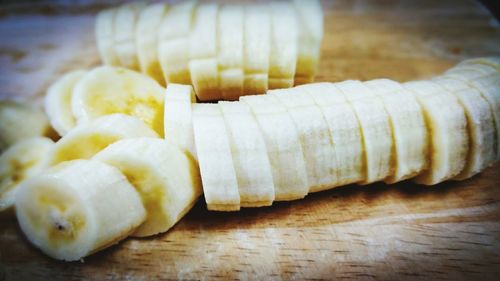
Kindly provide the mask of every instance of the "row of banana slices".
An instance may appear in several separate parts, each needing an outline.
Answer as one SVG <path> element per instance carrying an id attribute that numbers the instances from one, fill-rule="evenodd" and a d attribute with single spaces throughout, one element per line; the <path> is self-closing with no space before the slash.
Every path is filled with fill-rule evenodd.
<path id="1" fill-rule="evenodd" d="M 267 89 L 286 88 L 313 81 L 319 60 L 320 48 L 323 35 L 323 13 L 319 0 L 293 0 L 266 3 L 234 4 L 197 3 L 197 1 L 184 1 L 171 6 L 165 3 L 156 3 L 148 5 L 142 2 L 131 3 L 99 12 L 96 21 L 96 39 L 101 58 L 105 64 L 139 70 L 157 80 L 160 84 L 171 83 L 192 84 L 199 100 L 203 101 L 216 100 L 237 100 L 239 96 L 265 93 Z"/>

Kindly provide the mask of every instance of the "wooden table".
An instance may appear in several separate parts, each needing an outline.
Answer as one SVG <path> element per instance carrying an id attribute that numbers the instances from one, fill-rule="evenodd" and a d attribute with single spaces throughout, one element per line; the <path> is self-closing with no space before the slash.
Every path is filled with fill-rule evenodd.
<path id="1" fill-rule="evenodd" d="M 207 212 L 202 199 L 189 214 L 168 233 L 147 239 L 128 239 L 116 246 L 87 258 L 84 262 L 64 263 L 50 259 L 28 244 L 13 219 L 0 221 L 0 280 L 74 280 L 81 279 L 106 280 L 199 279 L 351 279 L 498 279 L 500 272 L 500 164 L 465 182 L 450 182 L 431 187 L 420 186 L 407 182 L 391 185 L 347 186 L 309 196 L 303 200 L 276 204 L 270 208 L 248 209 L 235 213 Z M 429 0 L 349 1 L 324 1 L 326 20 L 321 66 L 318 80 L 327 81 L 388 77 L 401 81 L 429 77 L 440 73 L 467 56 L 500 55 L 500 25 L 478 2 L 449 0 L 441 1 Z M 0 7 L 0 98 L 10 98 L 40 100 L 50 82 L 69 69 L 89 67 L 98 63 L 93 34 L 93 14 L 103 5 L 89 4 L 79 7 L 38 4 Z"/>

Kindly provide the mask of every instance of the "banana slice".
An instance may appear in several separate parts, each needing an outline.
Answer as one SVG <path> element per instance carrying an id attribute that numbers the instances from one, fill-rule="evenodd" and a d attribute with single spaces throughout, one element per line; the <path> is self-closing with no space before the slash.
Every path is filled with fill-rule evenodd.
<path id="1" fill-rule="evenodd" d="M 245 72 L 244 85 L 244 95 L 265 94 L 268 88 L 268 78 L 270 58 L 271 36 L 271 27 L 269 6 L 265 4 L 257 4 L 253 5 L 246 5 L 244 8 L 244 45 L 243 56 Z"/>
<path id="2" fill-rule="evenodd" d="M 167 87 L 165 98 L 164 123 L 164 131 L 165 139 L 177 145 L 188 152 L 192 158 L 196 159 L 196 151 L 194 142 L 194 138 L 192 116 L 192 103 L 196 103 L 194 92 L 192 86 L 188 85 L 183 85 L 170 83 Z"/>
<path id="3" fill-rule="evenodd" d="M 0 152 L 4 150 L 11 145 L 23 139 L 42 136 L 48 136 L 52 134 L 52 130 L 45 114 L 40 110 L 29 104 L 6 100 L 4 101 L 0 101 Z"/>
<path id="4" fill-rule="evenodd" d="M 365 179 L 364 158 L 361 129 L 353 109 L 338 88 L 330 86 L 330 83 L 316 83 L 297 87 L 305 90 L 310 94 L 314 101 L 318 106 L 328 126 L 332 141 L 335 158 L 329 166 L 336 167 L 337 181 L 332 183 L 332 187 L 360 182 Z"/>
<path id="5" fill-rule="evenodd" d="M 491 57 L 484 57 L 478 58 L 468 59 L 459 63 L 457 66 L 473 65 L 478 64 L 487 65 L 493 67 L 498 71 L 500 70 L 500 56 L 493 56 Z"/>
<path id="6" fill-rule="evenodd" d="M 112 143 L 125 138 L 150 137 L 158 137 L 158 135 L 140 120 L 134 117 L 121 114 L 107 115 L 88 123 L 78 125 L 56 143 L 51 158 L 51 165 L 65 161 L 77 159 L 88 159 Z"/>
<path id="7" fill-rule="evenodd" d="M 167 83 L 172 83 L 191 84 L 191 80 L 188 66 L 189 62 L 189 35 L 192 24 L 193 13 L 197 5 L 197 1 L 183 1 L 180 3 L 172 6 L 170 10 L 166 14 L 159 28 L 158 39 L 158 54 L 161 67 Z"/>
<path id="8" fill-rule="evenodd" d="M 284 86 L 293 87 L 293 81 L 296 71 L 298 48 L 298 27 L 297 16 L 294 5 L 288 2 L 271 2 L 269 5 L 271 17 L 271 38 L 270 59 L 269 78 L 291 79 L 292 83 L 288 84 L 269 82 L 269 89 L 275 89 Z"/>
<path id="9" fill-rule="evenodd" d="M 391 162 L 391 165 L 394 169 L 394 174 L 385 179 L 385 183 L 395 183 L 415 176 L 428 167 L 428 162 L 427 158 L 428 152 L 428 142 L 429 138 L 422 110 L 415 97 L 405 89 L 397 82 L 387 79 L 378 79 L 364 82 L 364 84 L 377 96 L 381 99 L 388 114 L 394 143 Z"/>
<path id="10" fill-rule="evenodd" d="M 122 172 L 139 193 L 147 214 L 146 220 L 131 236 L 145 237 L 165 232 L 178 222 L 191 208 L 201 194 L 201 182 L 198 168 L 192 160 L 176 146 L 162 139 L 143 138 L 121 140 L 112 144 L 97 154 L 92 158 L 118 168 Z"/>
<path id="11" fill-rule="evenodd" d="M 229 139 L 234 167 L 237 178 L 241 207 L 255 207 L 268 206 L 272 205 L 275 195 L 272 170 L 264 140 L 257 123 L 248 105 L 241 102 L 218 102 L 223 115 Z"/>
<path id="12" fill-rule="evenodd" d="M 457 98 L 452 94 L 433 83 L 428 81 L 415 81 L 402 84 L 407 89 L 416 97 L 423 110 L 430 138 L 430 165 L 429 169 L 415 178 L 414 181 L 421 184 L 431 185 L 436 184 L 456 176 L 462 171 L 465 165 L 469 146 L 469 139 L 467 129 L 467 123 L 464 111 Z"/>
<path id="13" fill-rule="evenodd" d="M 100 57 L 104 64 L 109 65 L 120 65 L 120 62 L 115 52 L 114 47 L 114 20 L 117 9 L 107 9 L 99 12 L 96 17 L 96 23 L 95 27 L 96 41 Z"/>
<path id="14" fill-rule="evenodd" d="M 304 157 L 297 129 L 294 124 L 285 107 L 281 104 L 277 98 L 270 95 L 262 95 L 260 96 L 245 96 L 240 98 L 240 100 L 250 106 L 259 126 L 265 141 L 269 158 L 271 165 L 275 191 L 275 201 L 283 201 L 299 199 L 307 195 L 309 187 Z"/>
<path id="15" fill-rule="evenodd" d="M 51 125 L 60 136 L 64 136 L 67 132 L 75 126 L 76 122 L 71 107 L 73 91 L 76 84 L 87 72 L 86 70 L 76 70 L 68 73 L 59 78 L 56 82 L 49 87 L 45 100 L 45 109 Z"/>
<path id="16" fill-rule="evenodd" d="M 221 110 L 217 104 L 193 104 L 193 124 L 196 148 L 202 180 L 204 194 L 208 209 L 218 211 L 234 211 L 240 209 L 240 197 L 238 189 L 238 184 L 233 162 L 228 136 Z"/>
<path id="17" fill-rule="evenodd" d="M 203 4 L 199 5 L 195 13 L 193 27 L 190 34 L 189 55 L 190 58 L 189 67 L 192 83 L 199 100 L 204 101 L 218 100 L 222 98 L 219 88 L 218 78 L 219 80 L 217 56 L 217 34 L 218 4 L 210 3 L 212 4 Z"/>
<path id="18" fill-rule="evenodd" d="M 393 138 L 389 120 L 389 116 L 381 100 L 368 88 L 362 82 L 353 80 L 331 84 L 341 90 L 353 108 L 359 121 L 362 130 L 362 134 L 365 153 L 366 173 L 366 179 L 359 183 L 363 184 L 367 184 L 382 180 L 393 175 L 394 171 L 391 163 L 393 148 Z"/>
<path id="19" fill-rule="evenodd" d="M 114 20 L 114 49 L 121 66 L 134 70 L 139 70 L 139 64 L 137 54 L 137 48 L 135 40 L 137 20 L 140 12 L 147 5 L 142 2 L 135 2 L 123 5 L 117 8 Z"/>
<path id="20" fill-rule="evenodd" d="M 20 185 L 29 178 L 39 173 L 44 168 L 47 166 L 50 152 L 54 145 L 53 141 L 47 138 L 39 137 L 19 141 L 1 154 L 0 159 L 0 212 L 11 210 L 14 204 L 15 195 Z"/>
<path id="21" fill-rule="evenodd" d="M 482 64 L 471 64 L 467 65 L 458 65 L 446 71 L 443 75 L 455 78 L 463 77 L 472 80 L 485 76 L 497 73 L 496 69 L 494 67 Z"/>
<path id="22" fill-rule="evenodd" d="M 294 78 L 269 78 L 268 82 L 269 84 L 269 89 L 283 89 L 292 87 L 294 84 Z"/>
<path id="23" fill-rule="evenodd" d="M 77 160 L 58 165 L 30 179 L 21 186 L 16 197 L 16 203 L 15 207 L 18 221 L 22 230 L 31 243 L 53 258 L 68 261 L 75 261 L 114 244 L 126 237 L 138 226 L 144 221 L 146 215 L 139 196 L 133 187 L 117 169 L 100 162 L 91 160 Z"/>
<path id="24" fill-rule="evenodd" d="M 217 22 L 218 26 L 218 63 L 220 71 L 219 76 L 219 85 L 223 100 L 237 100 L 242 95 L 243 91 L 244 76 L 243 67 L 243 25 L 244 21 L 243 16 L 243 5 L 227 5 L 222 5 L 219 12 L 219 18 Z"/>
<path id="25" fill-rule="evenodd" d="M 114 113 L 122 113 L 137 117 L 143 121 L 161 135 L 163 134 L 164 90 L 156 81 L 145 75 L 124 68 L 107 66 L 101 66 L 90 71 L 84 76 L 80 80 L 76 85 L 74 90 L 72 102 L 72 110 L 74 115 L 79 123 L 84 123 L 102 116 Z"/>
<path id="26" fill-rule="evenodd" d="M 335 153 L 328 125 L 317 105 L 314 100 L 304 88 L 293 88 L 285 90 L 272 90 L 267 93 L 277 97 L 280 101 L 287 109 L 297 129 L 302 147 L 306 166 L 309 185 L 309 192 L 317 192 L 331 188 L 333 184 L 337 182 L 336 163 L 331 159 L 335 159 Z"/>
<path id="27" fill-rule="evenodd" d="M 148 6 L 141 11 L 138 17 L 137 26 L 135 33 L 138 60 L 139 60 L 140 71 L 153 78 L 162 85 L 166 85 L 165 80 L 158 58 L 157 45 L 158 47 L 157 36 L 157 31 L 169 6 L 165 3 L 156 3 Z"/>
<path id="28" fill-rule="evenodd" d="M 478 90 L 471 88 L 464 82 L 459 80 L 443 77 L 436 77 L 433 81 L 457 97 L 459 102 L 465 111 L 468 126 L 467 127 L 470 140 L 470 146 L 468 151 L 466 164 L 464 169 L 455 179 L 461 180 L 469 178 L 473 176 L 492 164 L 495 160 L 495 156 L 496 152 L 494 119 L 488 103 L 481 95 Z"/>

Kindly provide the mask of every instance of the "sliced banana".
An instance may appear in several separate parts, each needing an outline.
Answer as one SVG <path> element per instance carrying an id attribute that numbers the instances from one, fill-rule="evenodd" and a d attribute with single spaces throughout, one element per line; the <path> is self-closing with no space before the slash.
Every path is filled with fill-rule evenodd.
<path id="1" fill-rule="evenodd" d="M 381 99 L 388 114 L 394 143 L 391 164 L 395 173 L 384 180 L 388 183 L 395 183 L 415 176 L 428 167 L 428 145 L 429 137 L 425 123 L 424 116 L 421 108 L 415 97 L 404 88 L 397 82 L 387 79 L 377 79 L 363 83 L 377 96 Z"/>
<path id="2" fill-rule="evenodd" d="M 16 197 L 16 203 L 15 207 L 18 221 L 23 232 L 31 242 L 49 256 L 60 260 L 75 261 L 114 244 L 126 237 L 138 227 L 144 220 L 146 214 L 139 196 L 133 187 L 121 173 L 118 169 L 97 161 L 89 160 L 76 160 L 58 165 L 30 179 L 21 186 Z"/>
<path id="3" fill-rule="evenodd" d="M 96 37 L 96 41 L 100 57 L 104 64 L 109 65 L 120 65 L 120 62 L 115 52 L 114 47 L 114 20 L 117 9 L 111 8 L 99 12 L 96 17 L 95 31 Z"/>
<path id="4" fill-rule="evenodd" d="M 128 138 L 147 137 L 159 137 L 156 133 L 140 120 L 131 116 L 120 114 L 107 115 L 88 123 L 78 125 L 56 143 L 50 161 L 52 165 L 65 161 L 77 159 L 88 159 L 106 147 L 110 144 L 122 139 Z"/>
<path id="5" fill-rule="evenodd" d="M 432 185 L 436 184 L 456 176 L 462 171 L 465 166 L 469 144 L 469 138 L 467 130 L 467 123 L 464 110 L 455 96 L 434 83 L 427 81 L 415 81 L 402 84 L 407 89 L 416 97 L 423 110 L 430 138 L 430 146 L 429 153 L 430 165 L 429 169 L 416 177 L 414 181 L 421 184 Z"/>
<path id="6" fill-rule="evenodd" d="M 218 102 L 223 115 L 229 139 L 234 167 L 237 179 L 240 198 L 240 205 L 243 207 L 259 207 L 272 205 L 275 195 L 273 178 L 271 165 L 269 160 L 265 142 L 255 119 L 249 106 L 241 102 Z"/>
<path id="7" fill-rule="evenodd" d="M 461 62 L 456 66 L 461 66 L 479 64 L 487 65 L 493 67 L 498 71 L 500 70 L 500 56 L 494 56 L 490 57 L 485 57 L 468 59 Z"/>
<path id="8" fill-rule="evenodd" d="M 240 100 L 250 106 L 258 124 L 265 141 L 269 159 L 271 164 L 275 191 L 275 201 L 285 201 L 303 198 L 309 191 L 305 161 L 297 129 L 288 113 L 286 108 L 281 104 L 277 98 L 270 95 L 262 95 L 260 96 L 243 96 Z"/>
<path id="9" fill-rule="evenodd" d="M 10 210 L 14 204 L 15 195 L 20 185 L 29 178 L 39 173 L 48 165 L 49 156 L 54 144 L 53 141 L 47 138 L 38 137 L 19 141 L 1 154 L 0 159 L 0 212 Z"/>
<path id="10" fill-rule="evenodd" d="M 76 121 L 72 111 L 72 101 L 73 91 L 76 84 L 87 72 L 86 70 L 75 70 L 64 75 L 51 85 L 47 91 L 44 106 L 50 123 L 56 132 L 61 136 L 63 136 L 76 125 Z"/>
<path id="11" fill-rule="evenodd" d="M 137 54 L 137 48 L 135 38 L 137 21 L 140 11 L 147 5 L 143 2 L 132 2 L 118 7 L 114 19 L 114 51 L 117 56 L 121 66 L 134 70 L 139 70 L 139 64 Z"/>
<path id="12" fill-rule="evenodd" d="M 72 110 L 74 115 L 79 123 L 85 123 L 105 115 L 116 113 L 121 113 L 137 117 L 143 121 L 161 135 L 163 134 L 164 93 L 165 89 L 160 86 L 156 81 L 149 77 L 134 71 L 119 67 L 101 66 L 90 71 L 82 77 L 75 87 L 72 100 Z"/>
<path id="13" fill-rule="evenodd" d="M 181 219 L 191 208 L 201 194 L 201 182 L 198 168 L 192 160 L 176 146 L 162 139 L 146 138 L 136 138 L 134 139 L 124 139 L 112 144 L 97 154 L 92 158 L 118 168 L 122 172 L 139 193 L 147 214 L 145 222 L 135 230 L 132 236 L 145 237 L 165 232 Z"/>
<path id="14" fill-rule="evenodd" d="M 497 73 L 497 70 L 493 67 L 488 65 L 482 64 L 469 64 L 467 65 L 458 65 L 446 71 L 444 74 L 446 76 L 457 78 L 463 77 L 471 80 L 479 78 L 485 76 Z"/>
<path id="15" fill-rule="evenodd" d="M 193 104 L 193 124 L 196 148 L 199 164 L 205 199 L 209 210 L 224 211 L 232 211 L 240 209 L 240 198 L 237 179 L 232 158 L 228 135 L 221 110 L 217 104 Z"/>

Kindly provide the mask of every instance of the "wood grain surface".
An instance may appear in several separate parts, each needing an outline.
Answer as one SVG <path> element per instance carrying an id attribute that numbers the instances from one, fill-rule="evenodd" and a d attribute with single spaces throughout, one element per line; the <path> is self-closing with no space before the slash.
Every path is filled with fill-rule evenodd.
<path id="1" fill-rule="evenodd" d="M 25 240 L 14 219 L 1 219 L 0 224 L 0 280 L 82 280 L 231 279 L 255 280 L 370 279 L 405 280 L 409 279 L 498 280 L 500 271 L 500 164 L 473 178 L 462 182 L 449 182 L 431 187 L 420 186 L 407 182 L 391 185 L 346 186 L 308 196 L 303 200 L 276 204 L 268 208 L 248 209 L 235 213 L 208 212 L 202 199 L 185 218 L 167 233 L 147 239 L 128 239 L 115 246 L 87 258 L 83 262 L 66 263 L 53 260 L 44 255 Z M 346 1 L 323 1 L 326 15 L 325 37 L 318 81 L 388 77 L 400 81 L 430 77 L 440 73 L 462 59 L 475 56 L 500 55 L 500 30 L 498 22 L 478 2 L 447 0 L 442 1 L 426 0 Z M 93 37 L 93 18 L 96 11 L 106 5 L 89 2 L 73 6 L 37 2 L 37 4 L 11 4 L 0 7 L 0 97 L 39 101 L 52 81 L 68 70 L 88 67 L 99 63 Z"/>

